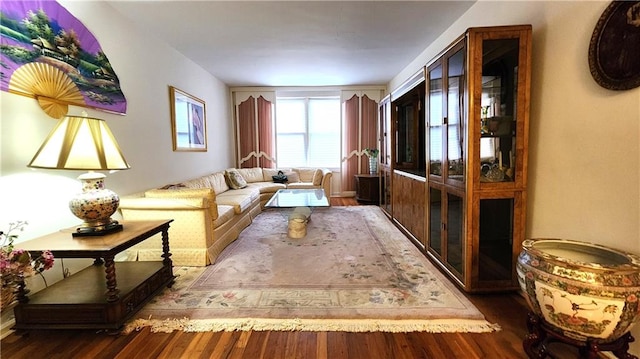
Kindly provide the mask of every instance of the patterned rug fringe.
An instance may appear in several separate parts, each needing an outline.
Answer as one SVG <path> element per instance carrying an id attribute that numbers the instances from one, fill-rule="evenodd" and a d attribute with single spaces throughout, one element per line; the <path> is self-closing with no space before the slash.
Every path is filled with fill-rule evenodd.
<path id="1" fill-rule="evenodd" d="M 161 320 L 148 318 L 150 319 L 137 319 L 126 324 L 121 334 L 127 334 L 133 331 L 138 331 L 145 327 L 150 327 L 152 332 L 170 333 L 177 330 L 187 332 L 253 331 L 331 331 L 354 332 L 391 332 L 395 333 L 408 332 L 449 333 L 456 332 L 479 333 L 493 332 L 502 330 L 499 325 L 490 323 L 484 320 L 454 319 L 410 320 L 339 319 L 271 319 L 249 318 L 227 319 L 210 319 L 192 320 L 188 318 L 178 319 L 174 318 Z"/>

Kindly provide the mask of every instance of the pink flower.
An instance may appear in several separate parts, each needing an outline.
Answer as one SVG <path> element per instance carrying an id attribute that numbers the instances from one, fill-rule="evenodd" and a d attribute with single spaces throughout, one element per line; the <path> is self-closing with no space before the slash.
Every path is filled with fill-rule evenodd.
<path id="1" fill-rule="evenodd" d="M 54 261 L 54 255 L 49 251 L 43 251 L 37 258 L 33 259 L 28 251 L 14 248 L 14 241 L 17 236 L 10 233 L 15 230 L 22 231 L 27 222 L 22 221 L 9 223 L 9 230 L 5 233 L 0 230 L 0 276 L 3 286 L 8 285 L 14 285 L 19 282 L 25 277 L 31 276 L 35 273 L 42 275 L 43 271 L 52 268 Z"/>
<path id="2" fill-rule="evenodd" d="M 627 301 L 631 303 L 633 303 L 637 301 L 638 299 L 635 294 L 631 294 L 627 297 Z"/>

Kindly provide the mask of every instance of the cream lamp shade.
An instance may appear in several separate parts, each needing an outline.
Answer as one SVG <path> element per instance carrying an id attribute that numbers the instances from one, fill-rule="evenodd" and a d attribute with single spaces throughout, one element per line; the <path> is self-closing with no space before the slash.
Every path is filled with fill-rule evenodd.
<path id="1" fill-rule="evenodd" d="M 105 188 L 104 183 L 105 174 L 92 171 L 109 170 L 121 170 L 130 168 L 123 155 L 112 133 L 104 120 L 93 118 L 74 116 L 65 116 L 55 127 L 48 136 L 28 166 L 35 168 L 75 170 L 88 170 L 89 172 L 78 177 L 82 184 L 82 192 L 68 202 L 70 209 L 76 216 L 85 222 L 74 232 L 74 236 L 104 235 L 122 229 L 122 225 L 110 218 L 117 209 L 119 204 L 119 198 L 116 193 Z"/>

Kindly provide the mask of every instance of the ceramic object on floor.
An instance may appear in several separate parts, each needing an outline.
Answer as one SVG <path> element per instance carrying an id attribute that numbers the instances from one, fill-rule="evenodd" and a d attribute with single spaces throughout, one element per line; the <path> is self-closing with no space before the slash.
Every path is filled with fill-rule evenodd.
<path id="1" fill-rule="evenodd" d="M 518 280 L 532 311 L 558 332 L 575 340 L 608 343 L 614 341 L 629 331 L 638 318 L 640 291 L 640 257 L 635 255 L 607 247 L 579 241 L 555 239 L 530 239 L 523 242 L 517 265 Z"/>

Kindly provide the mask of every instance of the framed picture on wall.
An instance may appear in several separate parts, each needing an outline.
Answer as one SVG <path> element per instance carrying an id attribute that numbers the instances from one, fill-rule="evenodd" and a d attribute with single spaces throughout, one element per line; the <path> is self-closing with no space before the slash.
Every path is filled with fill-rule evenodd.
<path id="1" fill-rule="evenodd" d="M 206 118 L 206 110 L 204 101 L 172 86 L 169 86 L 171 113 L 173 148 L 174 151 L 207 151 Z"/>

